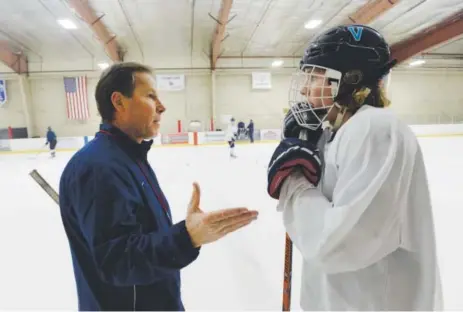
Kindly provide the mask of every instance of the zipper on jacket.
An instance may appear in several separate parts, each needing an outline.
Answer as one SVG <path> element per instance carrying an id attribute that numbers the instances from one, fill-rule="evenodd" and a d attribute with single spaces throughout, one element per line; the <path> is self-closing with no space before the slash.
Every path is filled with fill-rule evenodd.
<path id="1" fill-rule="evenodd" d="M 133 311 L 136 311 L 136 285 L 134 285 L 133 288 Z"/>

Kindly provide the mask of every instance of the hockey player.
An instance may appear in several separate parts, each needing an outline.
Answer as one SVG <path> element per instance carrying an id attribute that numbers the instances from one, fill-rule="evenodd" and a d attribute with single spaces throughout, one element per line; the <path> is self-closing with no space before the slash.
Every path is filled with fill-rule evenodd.
<path id="1" fill-rule="evenodd" d="M 285 119 L 283 130 L 284 137 L 272 156 L 268 170 L 268 194 L 278 200 L 277 210 L 281 212 L 287 233 L 303 257 L 300 305 L 303 310 L 439 310 L 443 308 L 439 269 L 437 264 L 433 217 L 425 167 L 421 150 L 414 133 L 387 108 L 389 103 L 379 85 L 396 61 L 390 59 L 390 49 L 382 36 L 372 28 L 360 25 L 334 27 L 317 37 L 308 47 L 300 63 L 300 71 L 293 79 L 290 94 L 290 111 Z M 322 131 L 322 126 L 327 121 L 335 132 L 331 138 L 329 127 Z"/>
<path id="2" fill-rule="evenodd" d="M 235 153 L 235 143 L 237 136 L 237 127 L 235 124 L 235 119 L 232 117 L 228 125 L 226 134 L 226 138 L 228 142 L 230 150 L 230 157 L 235 158 L 237 157 Z"/>
<path id="3" fill-rule="evenodd" d="M 252 119 L 251 118 L 250 122 L 247 127 L 250 141 L 250 143 L 254 143 L 254 123 Z"/>
<path id="4" fill-rule="evenodd" d="M 46 133 L 47 138 L 46 145 L 48 145 L 49 143 L 50 154 L 53 159 L 55 156 L 55 149 L 57 142 L 57 138 L 55 132 L 52 130 L 50 126 L 48 128 L 47 135 Z"/>

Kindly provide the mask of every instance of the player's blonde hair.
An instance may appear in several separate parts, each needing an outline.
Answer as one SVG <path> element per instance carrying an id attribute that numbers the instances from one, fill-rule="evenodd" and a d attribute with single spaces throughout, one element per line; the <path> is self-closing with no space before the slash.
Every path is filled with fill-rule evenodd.
<path id="1" fill-rule="evenodd" d="M 352 95 L 352 97 L 356 105 L 361 106 L 365 104 L 365 100 L 368 98 L 371 93 L 371 89 L 367 87 L 364 87 L 359 90 L 355 91 Z M 373 106 L 386 107 L 390 106 L 390 101 L 387 97 L 384 88 L 381 86 L 379 86 L 377 92 L 378 96 L 377 103 Z"/>

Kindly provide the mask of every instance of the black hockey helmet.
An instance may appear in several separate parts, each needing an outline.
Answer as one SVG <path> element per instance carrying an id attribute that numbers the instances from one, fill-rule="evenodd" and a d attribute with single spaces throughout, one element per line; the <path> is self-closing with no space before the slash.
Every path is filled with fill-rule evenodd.
<path id="1" fill-rule="evenodd" d="M 342 75 L 339 87 L 339 95 L 363 86 L 372 87 L 376 85 L 384 76 L 388 74 L 391 68 L 395 65 L 396 61 L 391 59 L 390 47 L 381 34 L 373 28 L 363 25 L 345 25 L 333 27 L 320 35 L 310 43 L 303 56 L 300 62 L 300 70 L 307 66 L 319 66 L 339 71 Z"/>
<path id="2" fill-rule="evenodd" d="M 374 89 L 383 77 L 387 75 L 396 62 L 392 60 L 389 46 L 381 34 L 373 28 L 362 25 L 343 25 L 333 27 L 322 33 L 310 42 L 300 62 L 299 71 L 293 76 L 289 94 L 289 105 L 299 125 L 311 129 L 317 129 L 324 121 L 330 109 L 347 95 L 351 95 L 354 91 L 366 87 Z M 309 103 L 305 106 L 299 106 L 301 102 L 308 101 L 308 90 L 315 87 L 311 84 L 315 81 L 323 82 L 315 88 L 319 90 L 317 95 L 311 93 L 310 97 L 319 103 Z"/>

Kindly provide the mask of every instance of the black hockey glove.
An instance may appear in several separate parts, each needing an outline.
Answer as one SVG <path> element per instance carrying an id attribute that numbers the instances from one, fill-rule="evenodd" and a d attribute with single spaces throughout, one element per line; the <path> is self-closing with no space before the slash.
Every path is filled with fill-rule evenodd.
<path id="1" fill-rule="evenodd" d="M 268 186 L 267 191 L 270 196 L 275 199 L 279 199 L 281 187 L 285 179 L 295 170 L 300 170 L 312 185 L 317 186 L 320 180 L 322 172 L 322 166 L 316 145 L 307 141 L 296 138 L 286 138 L 281 141 L 272 156 L 268 168 Z"/>
<path id="2" fill-rule="evenodd" d="M 311 130 L 300 126 L 297 122 L 291 110 L 289 110 L 284 119 L 282 132 L 283 138 L 301 138 L 301 131 L 304 130 L 306 136 L 304 139 L 313 144 L 317 143 L 323 131 L 321 124 L 316 130 Z M 316 110 L 312 111 L 308 110 L 307 112 L 303 113 L 305 118 L 304 122 L 308 124 L 316 124 L 320 123 L 315 114 L 317 114 L 321 120 L 323 112 L 323 110 Z M 301 102 L 296 105 L 301 109 L 309 109 L 311 104 Z"/>

